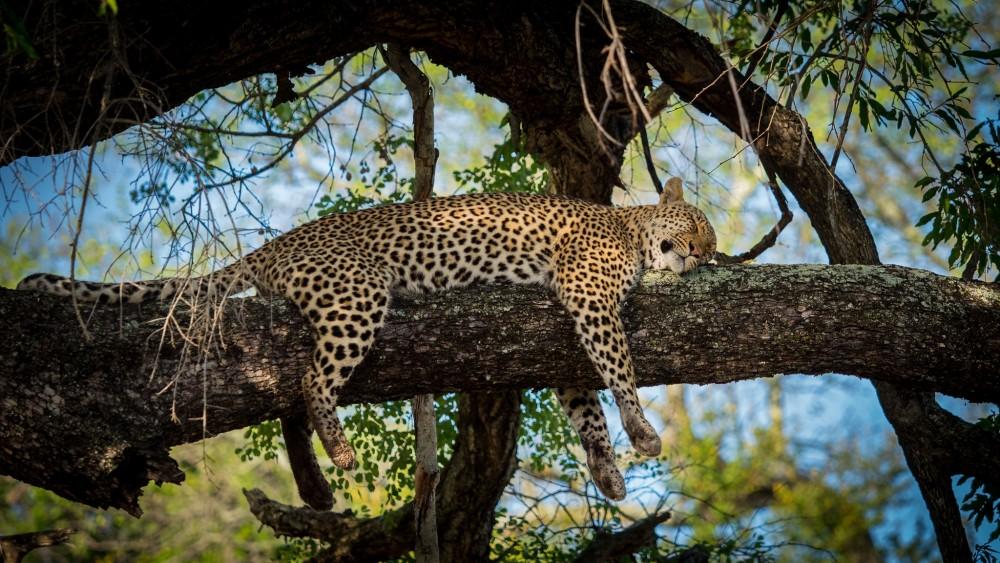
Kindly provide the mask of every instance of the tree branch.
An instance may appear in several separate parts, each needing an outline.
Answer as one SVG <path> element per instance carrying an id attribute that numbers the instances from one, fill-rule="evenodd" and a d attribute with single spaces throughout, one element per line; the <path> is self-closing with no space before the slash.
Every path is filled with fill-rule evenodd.
<path id="1" fill-rule="evenodd" d="M 450 525 L 441 530 L 441 559 L 445 561 L 487 561 L 494 518 L 494 508 L 516 467 L 515 453 L 519 418 L 520 393 L 509 390 L 496 393 L 476 393 L 459 396 L 458 433 L 452 458 L 444 469 L 435 501 L 439 518 Z M 318 538 L 330 544 L 316 559 L 342 561 L 372 561 L 399 558 L 413 549 L 414 525 L 413 502 L 375 518 L 363 519 L 348 515 L 287 506 L 269 499 L 260 490 L 244 491 L 254 515 L 281 536 Z"/>
<path id="2" fill-rule="evenodd" d="M 780 215 L 778 222 L 749 250 L 734 256 L 729 256 L 719 252 L 716 259 L 719 264 L 738 264 L 753 260 L 776 243 L 777 238 L 786 226 L 791 222 L 793 215 L 789 209 L 784 195 L 781 191 L 776 179 L 772 173 L 768 172 L 769 180 L 769 187 L 779 207 Z"/>
<path id="3" fill-rule="evenodd" d="M 4 563 L 19 563 L 30 552 L 38 548 L 59 545 L 67 542 L 75 530 L 68 528 L 4 536 L 0 536 L 0 553 L 3 557 Z"/>
<path id="4" fill-rule="evenodd" d="M 802 116 L 781 106 L 760 87 L 729 66 L 711 42 L 651 6 L 629 0 L 617 0 L 612 4 L 627 47 L 656 69 L 664 82 L 670 85 L 678 96 L 703 112 L 714 117 L 733 132 L 741 134 L 741 109 L 749 129 L 748 134 L 766 169 L 775 172 L 797 199 L 801 208 L 807 213 L 832 263 L 879 263 L 876 248 L 859 207 L 850 192 L 833 173 L 813 140 L 813 136 Z M 737 84 L 744 85 L 738 91 L 738 103 L 726 77 L 731 71 Z"/>
<path id="5" fill-rule="evenodd" d="M 15 5 L 31 37 L 58 37 L 58 41 L 35 41 L 40 57 L 33 61 L 10 51 L 1 59 L 5 80 L 0 92 L 0 164 L 28 154 L 49 154 L 79 147 L 91 137 L 76 132 L 93 131 L 102 114 L 99 93 L 88 89 L 86 76 L 112 73 L 106 61 L 142 61 L 135 69 L 121 69 L 130 79 L 114 82 L 111 94 L 115 113 L 106 115 L 108 135 L 176 106 L 198 91 L 278 68 L 297 68 L 392 40 L 426 51 L 434 61 L 469 77 L 479 91 L 505 101 L 524 126 L 527 148 L 547 162 L 556 188 L 594 201 L 606 201 L 620 170 L 603 155 L 581 125 L 586 121 L 573 62 L 578 47 L 587 66 L 585 80 L 596 79 L 607 39 L 593 26 L 583 29 L 579 46 L 573 39 L 572 17 L 579 3 L 555 0 L 521 7 L 520 17 L 509 18 L 509 5 L 462 1 L 447 3 L 404 1 L 389 3 L 299 2 L 281 18 L 275 18 L 267 2 L 249 2 L 239 11 L 188 2 L 148 3 L 120 13 L 115 21 L 118 45 L 104 44 L 108 22 L 84 4 L 48 1 Z M 766 169 L 776 171 L 809 217 L 832 263 L 878 264 L 878 253 L 857 202 L 822 157 L 802 116 L 782 107 L 757 85 L 736 74 L 739 101 L 723 79 L 729 67 L 710 42 L 652 7 L 629 0 L 610 1 L 624 44 L 635 56 L 634 64 L 651 63 L 680 97 L 739 133 L 741 111 Z M 114 465 L 132 455 L 138 467 L 150 467 L 152 478 L 178 478 L 168 459 L 139 448 L 113 452 Z M 897 433 L 911 432 L 893 408 L 883 405 Z M 927 419 L 940 407 L 924 399 L 920 407 Z M 915 378 L 926 371 L 917 365 Z M 926 472 L 913 468 L 918 479 Z"/>
<path id="6" fill-rule="evenodd" d="M 281 300 L 232 299 L 222 326 L 226 349 L 212 351 L 207 373 L 177 373 L 179 350 L 168 347 L 156 353 L 161 310 L 100 308 L 89 315 L 93 344 L 81 339 L 69 301 L 46 295 L 1 290 L 0 317 L 9 320 L 0 347 L 0 472 L 95 506 L 118 506 L 138 515 L 138 496 L 148 480 L 179 482 L 183 477 L 167 454 L 170 446 L 302 411 L 299 381 L 311 357 L 311 335 L 294 308 Z M 913 390 L 938 391 L 975 401 L 997 401 L 1000 396 L 1000 288 L 992 284 L 964 281 L 899 267 L 825 266 L 735 266 L 716 268 L 684 277 L 651 273 L 626 304 L 626 320 L 640 384 L 720 383 L 784 373 L 848 373 L 898 384 Z M 421 393 L 601 385 L 574 337 L 571 321 L 547 290 L 517 286 L 497 289 L 474 288 L 414 299 L 397 298 L 380 341 L 341 395 L 344 404 L 404 399 Z M 466 366 L 474 359 L 478 370 L 471 375 Z M 202 427 L 203 397 L 208 416 Z"/>
<path id="7" fill-rule="evenodd" d="M 632 554 L 644 548 L 654 546 L 657 538 L 655 531 L 656 527 L 670 518 L 672 514 L 668 511 L 663 511 L 638 521 L 618 532 L 610 533 L 599 531 L 585 549 L 578 554 L 574 560 L 581 563 L 628 560 L 632 560 Z"/>
<path id="8" fill-rule="evenodd" d="M 403 83 L 410 97 L 413 115 L 414 146 L 413 148 L 415 168 L 414 172 L 413 201 L 427 200 L 432 194 L 435 174 L 435 168 L 438 155 L 434 143 L 434 109 L 433 92 L 428 78 L 410 59 L 409 50 L 395 43 L 389 43 L 383 53 L 388 65 Z"/>

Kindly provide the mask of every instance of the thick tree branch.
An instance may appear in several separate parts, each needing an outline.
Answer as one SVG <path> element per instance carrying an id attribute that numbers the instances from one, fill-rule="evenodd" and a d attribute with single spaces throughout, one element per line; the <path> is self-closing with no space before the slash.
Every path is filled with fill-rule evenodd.
<path id="1" fill-rule="evenodd" d="M 711 42 L 651 6 L 629 0 L 618 0 L 612 3 L 627 46 L 641 58 L 656 68 L 664 82 L 670 85 L 678 96 L 703 112 L 713 116 L 736 134 L 741 135 L 741 110 L 748 127 L 746 141 L 753 144 L 766 168 L 776 173 L 794 195 L 810 219 L 832 263 L 878 263 L 877 251 L 858 204 L 839 178 L 834 175 L 819 150 L 803 117 L 779 104 L 763 88 L 748 80 L 725 61 Z M 743 85 L 736 100 L 726 75 L 733 72 L 735 83 Z"/>
<path id="2" fill-rule="evenodd" d="M 157 116 L 201 91 L 278 69 L 296 69 L 385 43 L 397 43 L 425 51 L 434 61 L 470 78 L 479 91 L 505 101 L 515 115 L 525 118 L 528 148 L 548 162 L 556 190 L 596 201 L 607 201 L 618 177 L 620 162 L 602 152 L 582 108 L 573 21 L 578 2 L 565 0 L 521 5 L 519 17 L 512 17 L 510 4 L 469 0 L 445 3 L 415 0 L 358 2 L 305 0 L 276 16 L 271 2 L 256 0 L 238 6 L 190 1 L 146 2 L 119 12 L 115 20 L 119 48 L 106 41 L 108 20 L 97 16 L 91 5 L 50 1 L 14 3 L 10 11 L 21 16 L 40 56 L 36 61 L 15 53 L 0 58 L 4 80 L 0 95 L 0 165 L 21 156 L 60 153 L 92 141 L 77 132 L 92 130 L 100 119 L 107 123 L 101 134 L 110 135 Z M 594 105 L 603 105 L 599 80 L 607 36 L 591 21 L 582 31 L 581 54 Z M 112 112 L 100 113 L 99 95 L 87 88 L 90 76 L 103 76 L 116 67 L 120 78 L 111 85 Z M 580 163 L 586 164 L 586 174 L 577 174 Z M 611 115 L 621 104 L 611 101 Z M 583 157 L 566 154 L 570 151 L 580 151 Z"/>
<path id="3" fill-rule="evenodd" d="M 50 296 L 4 290 L 0 292 L 0 318 L 8 319 L 8 331 L 0 347 L 0 472 L 51 489 L 67 497 L 98 506 L 117 506 L 138 514 L 137 496 L 148 480 L 178 482 L 183 477 L 166 454 L 170 446 L 203 438 L 202 395 L 208 399 L 204 430 L 209 435 L 301 411 L 299 380 L 310 358 L 311 336 L 295 311 L 283 301 L 233 299 L 223 327 L 227 348 L 213 352 L 205 370 L 177 375 L 179 351 L 167 347 L 156 356 L 160 310 L 119 311 L 114 306 L 86 312 L 95 341 L 89 345 L 80 337 L 69 301 Z M 651 273 L 627 303 L 626 320 L 640 384 L 721 383 L 782 373 L 848 373 L 902 385 L 913 390 L 938 391 L 976 401 L 1000 400 L 1000 288 L 898 267 L 826 266 L 736 266 L 715 268 L 683 278 Z M 494 289 L 476 288 L 415 299 L 398 298 L 380 342 L 341 395 L 345 404 L 408 398 L 418 393 L 600 385 L 573 335 L 572 322 L 546 291 L 539 288 L 511 287 Z M 475 361 L 477 372 L 468 372 L 468 361 Z M 156 376 L 149 378 L 156 358 Z"/>
<path id="4" fill-rule="evenodd" d="M 1000 452 L 1000 441 L 995 434 L 964 421 L 940 407 L 931 393 L 913 391 L 899 385 L 875 382 L 878 397 L 888 419 L 892 422 L 906 459 L 930 511 L 943 561 L 952 562 L 969 562 L 973 560 L 962 519 L 952 485 L 951 476 L 958 474 L 976 476 L 986 483 L 997 484 L 1000 477 L 1000 458 L 987 452 Z"/>

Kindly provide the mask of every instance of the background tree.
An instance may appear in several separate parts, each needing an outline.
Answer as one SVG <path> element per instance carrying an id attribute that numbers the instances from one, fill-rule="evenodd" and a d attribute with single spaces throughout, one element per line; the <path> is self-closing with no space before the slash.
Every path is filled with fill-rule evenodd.
<path id="1" fill-rule="evenodd" d="M 796 238 L 768 252 L 770 260 L 876 264 L 879 258 L 991 280 L 997 274 L 997 92 L 989 80 L 997 61 L 989 3 L 939 7 L 931 3 L 714 3 L 650 6 L 629 2 L 524 6 L 512 20 L 509 7 L 470 2 L 444 7 L 416 2 L 355 6 L 304 2 L 280 15 L 268 1 L 233 7 L 84 4 L 3 4 L 7 42 L 0 123 L 8 240 L 10 283 L 29 267 L 41 232 L 64 234 L 48 265 L 77 275 L 144 276 L 210 269 L 285 229 L 302 213 L 327 213 L 411 197 L 408 102 L 373 46 L 390 40 L 426 53 L 423 67 L 437 92 L 440 193 L 475 190 L 555 191 L 600 201 L 634 202 L 649 197 L 651 182 L 636 133 L 644 127 L 651 139 L 651 164 L 698 184 L 698 204 L 710 209 L 727 253 L 746 249 L 772 227 L 775 213 L 760 180 L 772 172 L 792 194 Z M 439 399 L 441 459 L 451 456 L 463 432 L 515 438 L 521 463 L 498 504 L 490 551 L 505 558 L 586 558 L 599 543 L 664 559 L 674 554 L 803 558 L 827 556 L 796 545 L 807 544 L 852 559 L 933 558 L 925 518 L 907 516 L 919 502 L 901 475 L 903 458 L 916 477 L 945 559 L 971 558 L 951 480 L 953 474 L 975 474 L 996 452 L 977 429 L 951 415 L 929 394 L 878 383 L 878 398 L 902 445 L 864 439 L 865 427 L 831 440 L 815 440 L 797 421 L 813 418 L 797 396 L 846 394 L 842 402 L 816 401 L 829 411 L 869 395 L 851 382 L 817 383 L 783 379 L 717 392 L 669 390 L 650 404 L 664 407 L 663 428 L 671 448 L 658 460 L 621 459 L 629 465 L 630 502 L 616 507 L 595 496 L 579 467 L 580 453 L 549 394 Z M 280 531 L 331 541 L 324 554 L 359 551 L 362 543 L 337 533 L 402 505 L 412 493 L 412 444 L 402 403 L 357 407 L 347 419 L 365 466 L 357 474 L 332 473 L 337 508 L 356 512 L 330 527 L 281 528 L 295 513 L 251 495 L 256 514 Z M 102 516 L 88 516 L 18 484 L 6 484 L 15 526 L 27 510 L 70 510 L 33 521 L 32 530 L 78 517 L 100 539 Z M 979 544 L 991 538 L 996 485 L 983 472 L 960 488 L 969 515 L 980 519 Z M 242 457 L 281 457 L 273 423 L 249 429 Z M 507 414 L 488 429 L 456 414 L 460 401 L 477 401 Z M 94 540 L 89 554 L 147 552 L 120 540 Z M 192 454 L 208 472 L 230 473 L 205 450 Z M 404 555 L 411 541 L 402 529 L 385 547 Z M 178 525 L 178 546 L 209 554 L 181 536 L 198 532 Z M 805 124 L 829 133 L 816 143 Z M 100 227 L 129 214 L 124 228 Z M 80 150 L 45 161 L 30 156 Z M 836 427 L 838 417 L 827 414 L 817 424 Z M 495 515 L 491 504 L 467 521 Z M 261 554 L 286 548 L 260 541 Z M 121 525 L 140 536 L 146 523 Z M 514 467 L 512 445 L 501 465 Z M 974 418 L 990 411 L 962 406 Z M 919 242 L 942 245 L 929 253 Z M 314 544 L 295 543 L 296 554 Z"/>

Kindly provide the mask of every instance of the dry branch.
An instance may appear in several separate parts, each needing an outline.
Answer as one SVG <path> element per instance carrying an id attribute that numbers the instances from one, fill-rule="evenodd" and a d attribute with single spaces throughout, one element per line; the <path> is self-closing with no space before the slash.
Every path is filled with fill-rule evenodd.
<path id="1" fill-rule="evenodd" d="M 0 536 L 0 554 L 3 558 L 4 563 L 19 563 L 30 552 L 38 548 L 59 545 L 67 542 L 75 530 L 66 528 L 4 536 Z"/>
<path id="2" fill-rule="evenodd" d="M 734 256 L 729 256 L 722 253 L 717 254 L 716 259 L 719 264 L 739 264 L 754 260 L 764 252 L 775 244 L 779 235 L 792 220 L 793 215 L 788 207 L 787 202 L 773 174 L 769 172 L 769 188 L 778 206 L 780 214 L 778 222 L 749 250 Z"/>
<path id="3" fill-rule="evenodd" d="M 655 547 L 657 537 L 655 530 L 658 525 L 668 520 L 671 516 L 669 510 L 653 514 L 634 523 L 622 530 L 614 533 L 603 531 L 598 531 L 588 546 L 577 555 L 574 561 L 581 563 L 632 560 L 632 555 L 644 548 Z"/>
<path id="4" fill-rule="evenodd" d="M 301 411 L 299 379 L 309 362 L 311 337 L 296 311 L 283 301 L 233 299 L 223 324 L 228 346 L 214 354 L 203 385 L 203 374 L 183 374 L 167 394 L 156 394 L 174 375 L 179 352 L 169 349 L 160 353 L 156 377 L 150 378 L 161 313 L 157 308 L 120 312 L 114 307 L 96 310 L 89 323 L 94 342 L 87 344 L 79 334 L 70 301 L 46 295 L 0 290 L 0 317 L 8 319 L 8 331 L 0 346 L 0 472 L 95 506 L 117 506 L 138 514 L 137 496 L 148 480 L 179 482 L 183 477 L 167 454 L 170 446 L 202 439 L 203 391 L 207 401 L 207 433 L 213 434 Z M 673 275 L 651 274 L 629 300 L 625 315 L 640 384 L 721 383 L 785 373 L 847 373 L 894 383 L 914 390 L 937 391 L 975 401 L 1000 400 L 1000 287 L 896 267 L 832 266 L 735 266 L 717 268 L 680 279 Z M 342 394 L 344 404 L 409 398 L 416 394 L 566 386 L 601 386 L 573 334 L 571 320 L 542 288 L 473 288 L 411 300 L 398 297 L 380 341 Z M 170 421 L 174 406 L 181 423 Z"/>

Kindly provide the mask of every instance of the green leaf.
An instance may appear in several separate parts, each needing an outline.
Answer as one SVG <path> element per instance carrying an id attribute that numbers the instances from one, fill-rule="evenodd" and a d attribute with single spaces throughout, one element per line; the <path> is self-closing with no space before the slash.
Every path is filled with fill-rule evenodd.
<path id="1" fill-rule="evenodd" d="M 926 202 L 930 200 L 935 196 L 939 189 L 938 185 L 927 189 L 922 198 L 922 202 Z"/>
<path id="2" fill-rule="evenodd" d="M 800 100 L 805 100 L 810 90 L 812 81 L 812 75 L 807 74 L 807 75 L 803 77 L 802 84 L 800 92 Z"/>
<path id="3" fill-rule="evenodd" d="M 917 228 L 918 227 L 922 226 L 930 221 L 935 218 L 939 213 L 935 211 L 927 214 L 920 218 L 916 224 Z M 924 244 L 927 245 L 927 240 L 926 238 Z"/>
<path id="4" fill-rule="evenodd" d="M 7 39 L 8 49 L 12 51 L 18 49 L 22 50 L 30 59 L 38 59 L 39 57 L 37 52 L 34 48 L 21 21 L 13 17 L 4 9 L 0 14 L 2 17 L 4 33 Z M 0 7 L 5 7 L 1 2 Z"/>
<path id="5" fill-rule="evenodd" d="M 934 111 L 934 114 L 939 116 L 946 124 L 951 130 L 957 134 L 961 133 L 958 127 L 956 122 L 950 114 L 946 110 L 942 109 L 938 109 Z"/>
<path id="6" fill-rule="evenodd" d="M 959 263 L 958 261 L 961 254 L 962 249 L 960 245 L 956 245 L 949 254 L 948 261 L 949 266 L 953 267 Z"/>
<path id="7" fill-rule="evenodd" d="M 988 51 L 972 50 L 963 51 L 962 55 L 972 58 L 989 60 L 994 59 L 1000 57 L 1000 48 Z"/>
<path id="8" fill-rule="evenodd" d="M 987 123 L 985 120 L 972 128 L 966 136 L 965 139 L 966 142 L 973 140 Z"/>

